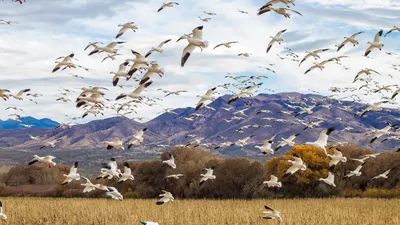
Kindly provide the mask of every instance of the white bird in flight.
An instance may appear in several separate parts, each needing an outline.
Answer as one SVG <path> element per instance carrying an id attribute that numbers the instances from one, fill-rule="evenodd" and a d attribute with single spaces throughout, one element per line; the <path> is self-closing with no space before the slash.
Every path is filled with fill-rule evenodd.
<path id="1" fill-rule="evenodd" d="M 285 177 L 291 175 L 292 175 L 298 171 L 298 170 L 302 170 L 303 171 L 307 169 L 307 167 L 303 161 L 298 155 L 294 154 L 293 156 L 294 158 L 294 162 L 293 160 L 289 160 L 287 161 L 293 165 L 289 168 L 287 170 L 284 176 Z"/>
<path id="2" fill-rule="evenodd" d="M 114 148 L 124 150 L 126 149 L 124 148 L 122 140 L 118 137 L 116 137 L 111 141 L 105 141 L 105 142 L 107 145 L 107 150 L 110 150 Z"/>
<path id="3" fill-rule="evenodd" d="M 175 159 L 174 159 L 173 155 L 169 153 L 169 157 L 171 157 L 167 160 L 162 161 L 162 163 L 164 163 L 170 166 L 171 168 L 176 169 Z"/>
<path id="4" fill-rule="evenodd" d="M 277 33 L 273 38 L 273 36 L 269 37 L 273 39 L 269 42 L 266 52 L 267 53 L 268 53 L 272 47 L 272 45 L 276 42 L 280 44 L 283 42 L 282 35 L 286 30 L 287 29 L 283 30 L 282 30 Z"/>
<path id="5" fill-rule="evenodd" d="M 119 24 L 118 27 L 122 27 L 119 31 L 115 38 L 116 39 L 123 35 L 126 31 L 131 30 L 135 33 L 138 28 L 135 24 L 134 22 L 129 22 L 124 24 Z"/>
<path id="6" fill-rule="evenodd" d="M 120 183 L 128 180 L 132 180 L 133 182 L 134 178 L 134 175 L 133 177 L 132 173 L 129 163 L 125 162 L 124 163 L 124 171 L 121 175 L 118 181 L 118 183 Z"/>
<path id="7" fill-rule="evenodd" d="M 42 157 L 37 156 L 39 155 L 34 155 L 33 159 L 28 163 L 28 165 L 32 165 L 37 162 L 40 162 L 44 164 L 49 166 L 49 168 L 56 166 L 56 163 L 52 161 L 57 158 L 55 157 L 50 155 Z"/>
<path id="8" fill-rule="evenodd" d="M 203 178 L 200 179 L 200 186 L 205 182 L 208 180 L 214 180 L 217 178 L 215 177 L 217 176 L 213 175 L 214 167 L 212 167 L 204 170 L 208 171 L 204 174 L 201 174 L 199 175 Z"/>
<path id="9" fill-rule="evenodd" d="M 0 216 L 4 222 L 5 221 L 7 220 L 7 217 L 5 213 L 4 213 L 2 201 L 0 201 Z"/>
<path id="10" fill-rule="evenodd" d="M 185 39 L 189 40 L 188 41 L 188 45 L 184 48 L 182 55 L 181 62 L 181 67 L 184 67 L 185 64 L 192 53 L 196 47 L 198 47 L 202 49 L 205 48 L 207 48 L 209 44 L 208 41 L 203 40 L 203 26 L 199 26 L 192 30 L 193 36 L 191 37 L 187 36 L 183 36 L 180 38 Z"/>
<path id="11" fill-rule="evenodd" d="M 108 186 L 107 188 L 111 191 L 106 192 L 106 195 L 110 196 L 111 198 L 117 200 L 121 200 L 122 202 L 123 198 L 123 197 L 121 193 L 114 187 L 112 187 Z"/>
<path id="12" fill-rule="evenodd" d="M 78 166 L 78 162 L 76 161 L 72 167 L 71 166 L 69 174 L 64 174 L 65 179 L 62 183 L 62 185 L 65 185 L 69 183 L 74 180 L 80 180 L 80 174 L 77 173 Z"/>
<path id="13" fill-rule="evenodd" d="M 334 182 L 334 174 L 329 171 L 328 173 L 328 177 L 326 178 L 319 178 L 319 181 L 322 181 L 331 186 L 336 187 L 336 186 Z"/>
<path id="14" fill-rule="evenodd" d="M 311 145 L 323 150 L 323 151 L 327 156 L 326 146 L 327 146 L 329 135 L 336 129 L 333 127 L 326 129 L 322 131 L 321 132 L 318 139 L 314 142 L 307 142 L 304 144 L 308 145 Z"/>
<path id="15" fill-rule="evenodd" d="M 164 192 L 158 196 L 161 197 L 156 203 L 158 205 L 162 205 L 170 201 L 172 202 L 174 201 L 174 197 L 173 197 L 172 193 L 163 190 L 162 192 Z"/>
<path id="16" fill-rule="evenodd" d="M 372 51 L 373 49 L 377 48 L 381 51 L 384 46 L 385 45 L 380 43 L 380 39 L 383 33 L 383 30 L 381 30 L 375 35 L 374 40 L 372 43 L 370 42 L 367 43 L 371 46 L 369 47 L 368 47 L 364 55 L 364 56 L 368 56 Z"/>
<path id="17" fill-rule="evenodd" d="M 283 222 L 282 221 L 282 219 L 279 211 L 277 211 L 271 208 L 266 205 L 263 207 L 268 211 L 264 211 L 263 214 L 262 218 L 265 219 L 269 219 L 267 220 L 272 219 L 270 220 L 274 219 L 278 220 L 279 223 Z"/>
<path id="18" fill-rule="evenodd" d="M 152 47 L 152 49 L 146 53 L 145 57 L 147 58 L 147 57 L 151 55 L 152 52 L 156 52 L 163 53 L 163 51 L 162 47 L 167 43 L 171 41 L 173 39 L 169 39 L 167 40 L 166 40 L 162 42 L 156 47 Z"/>
<path id="19" fill-rule="evenodd" d="M 262 182 L 264 183 L 262 184 L 266 184 L 269 187 L 278 187 L 278 188 L 282 187 L 282 183 L 278 181 L 278 177 L 277 177 L 274 175 L 270 175 L 270 180 Z"/>

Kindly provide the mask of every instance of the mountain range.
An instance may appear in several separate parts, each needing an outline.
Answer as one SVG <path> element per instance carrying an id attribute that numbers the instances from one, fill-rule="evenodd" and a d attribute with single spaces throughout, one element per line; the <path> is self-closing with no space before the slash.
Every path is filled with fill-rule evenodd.
<path id="1" fill-rule="evenodd" d="M 121 137 L 126 143 L 137 130 L 148 128 L 144 135 L 145 141 L 141 146 L 135 146 L 133 151 L 146 152 L 164 149 L 159 145 L 171 145 L 186 144 L 195 138 L 189 136 L 195 135 L 202 138 L 202 143 L 212 143 L 216 144 L 227 141 L 235 141 L 254 134 L 245 148 L 234 146 L 223 149 L 218 149 L 218 154 L 226 156 L 237 156 L 254 157 L 259 154 L 258 150 L 253 146 L 260 145 L 275 134 L 280 133 L 279 141 L 281 137 L 285 138 L 296 133 L 301 133 L 295 141 L 300 144 L 309 141 L 313 141 L 317 138 L 321 130 L 328 127 L 336 127 L 330 138 L 331 142 L 348 142 L 378 150 L 386 150 L 393 149 L 399 145 L 396 141 L 390 140 L 383 143 L 379 140 L 369 145 L 370 138 L 364 135 L 372 129 L 380 129 L 386 126 L 386 120 L 396 125 L 400 117 L 400 110 L 386 108 L 378 112 L 371 112 L 365 117 L 355 116 L 355 113 L 367 107 L 367 105 L 355 102 L 333 100 L 320 95 L 293 93 L 280 93 L 278 94 L 260 94 L 251 98 L 240 99 L 230 105 L 226 104 L 230 95 L 221 96 L 208 105 L 216 110 L 204 108 L 196 111 L 191 107 L 174 109 L 172 113 L 165 113 L 145 123 L 141 123 L 122 117 L 115 117 L 99 120 L 95 120 L 85 124 L 74 125 L 69 129 L 54 129 L 57 123 L 48 119 L 36 120 L 32 118 L 22 120 L 23 123 L 36 125 L 32 128 L 20 129 L 2 125 L 8 129 L 0 129 L 0 150 L 17 149 L 26 151 L 39 149 L 45 142 L 56 139 L 62 139 L 55 148 L 61 150 L 94 149 L 105 149 L 104 141 L 111 140 L 115 137 Z M 306 125 L 298 123 L 298 119 L 305 121 L 311 121 L 324 120 L 319 126 L 306 129 Z M 315 105 L 312 114 L 303 114 L 294 118 L 300 107 L 308 107 Z M 195 112 L 202 115 L 192 121 L 183 119 Z M 266 128 L 256 128 L 238 129 L 246 125 L 266 125 Z M 233 112 L 247 108 L 246 116 L 234 115 Z M 42 136 L 39 141 L 30 140 L 28 135 Z M 228 122 L 233 116 L 241 117 L 244 119 Z M 270 113 L 257 113 L 261 110 L 270 110 Z M 229 112 L 223 108 L 235 108 Z M 227 137 L 223 141 L 220 136 Z M 274 122 L 272 117 L 279 120 Z M 209 149 L 215 151 L 211 145 Z M 288 150 L 287 146 L 283 151 Z"/>

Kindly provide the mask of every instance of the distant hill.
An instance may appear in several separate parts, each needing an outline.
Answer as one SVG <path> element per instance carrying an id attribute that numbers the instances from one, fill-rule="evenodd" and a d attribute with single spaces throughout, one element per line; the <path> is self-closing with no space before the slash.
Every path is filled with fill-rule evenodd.
<path id="1" fill-rule="evenodd" d="M 28 125 L 32 125 L 33 128 L 53 128 L 59 125 L 59 123 L 48 118 L 38 119 L 31 117 L 22 117 L 18 119 L 22 122 L 17 122 L 10 120 L 5 120 L 7 121 L 0 120 L 0 129 L 21 129 L 26 128 L 21 124 Z"/>
<path id="2" fill-rule="evenodd" d="M 17 131 L 13 130 L 6 132 L 0 131 L 0 148 L 4 148 L 37 149 L 43 142 L 55 139 L 63 139 L 56 148 L 65 150 L 82 149 L 105 149 L 104 141 L 111 140 L 115 137 L 121 137 L 125 141 L 131 140 L 131 136 L 138 130 L 147 127 L 144 137 L 145 141 L 143 145 L 134 147 L 134 151 L 142 151 L 160 149 L 159 144 L 168 145 L 186 144 L 192 139 L 186 137 L 189 133 L 205 139 L 201 143 L 215 144 L 225 142 L 219 136 L 227 137 L 227 141 L 236 141 L 250 135 L 255 135 L 249 140 L 249 145 L 244 148 L 232 147 L 222 149 L 218 154 L 229 156 L 241 156 L 252 157 L 257 156 L 259 152 L 254 146 L 259 145 L 265 140 L 277 133 L 281 134 L 278 140 L 282 137 L 287 137 L 295 133 L 301 133 L 295 141 L 299 144 L 316 139 L 323 128 L 332 127 L 336 128 L 332 135 L 330 140 L 334 142 L 349 142 L 378 150 L 386 150 L 398 147 L 399 143 L 395 141 L 389 141 L 382 143 L 378 141 L 370 146 L 369 142 L 370 138 L 364 136 L 370 129 L 381 129 L 386 125 L 384 121 L 389 121 L 395 124 L 399 124 L 400 111 L 393 109 L 384 109 L 379 112 L 371 112 L 365 117 L 354 116 L 355 113 L 367 107 L 365 104 L 345 101 L 341 102 L 329 99 L 323 96 L 312 94 L 288 93 L 281 93 L 277 94 L 261 94 L 251 98 L 239 99 L 231 105 L 227 105 L 228 95 L 220 97 L 210 104 L 215 110 L 202 108 L 196 112 L 204 115 L 191 121 L 183 119 L 194 112 L 194 107 L 174 109 L 175 114 L 165 113 L 145 123 L 141 123 L 121 117 L 117 117 L 94 121 L 84 124 L 74 126 L 70 129 L 38 129 L 39 127 Z M 311 114 L 294 117 L 299 106 L 306 107 L 318 104 Z M 299 123 L 298 119 L 305 121 L 314 121 L 320 119 L 324 121 L 319 127 L 311 128 L 304 130 L 306 126 Z M 239 121 L 234 120 L 229 123 L 224 120 L 236 116 L 233 112 L 246 108 L 246 117 Z M 267 125 L 267 128 L 247 128 L 241 133 L 236 130 L 245 125 L 254 125 L 252 124 Z M 30 140 L 27 136 L 28 133 L 32 134 L 45 135 L 39 142 Z M 270 114 L 256 113 L 261 110 L 271 110 Z M 236 109 L 229 112 L 224 110 L 223 107 L 231 107 Z M 284 122 L 273 122 L 270 118 L 282 119 Z M 280 112 L 282 111 L 291 111 L 290 115 Z M 35 124 L 31 122 L 23 122 L 27 124 Z M 284 147 L 283 152 L 289 149 Z M 350 130 L 344 130 L 347 126 Z"/>

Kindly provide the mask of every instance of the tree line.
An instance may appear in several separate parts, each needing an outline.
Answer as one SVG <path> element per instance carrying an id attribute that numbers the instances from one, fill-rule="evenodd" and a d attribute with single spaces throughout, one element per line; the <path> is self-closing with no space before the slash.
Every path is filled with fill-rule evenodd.
<path id="1" fill-rule="evenodd" d="M 261 198 L 327 197 L 343 196 L 354 197 L 372 196 L 377 197 L 388 197 L 400 196 L 398 188 L 400 184 L 400 152 L 385 152 L 375 158 L 368 159 L 363 166 L 362 175 L 358 177 L 344 178 L 345 174 L 357 167 L 361 163 L 349 159 L 352 158 L 359 158 L 366 154 L 372 153 L 370 149 L 361 148 L 350 144 L 339 147 L 342 152 L 348 159 L 345 163 L 340 162 L 334 169 L 329 169 L 329 159 L 321 150 L 311 146 L 300 145 L 294 147 L 283 155 L 271 157 L 264 162 L 256 161 L 243 158 L 224 158 L 213 155 L 211 152 L 197 148 L 176 147 L 171 150 L 178 168 L 172 169 L 161 161 L 169 158 L 167 153 L 161 154 L 161 160 L 156 160 L 140 162 L 128 162 L 135 177 L 134 181 L 119 183 L 115 180 L 96 180 L 96 173 L 89 177 L 93 183 L 100 183 L 117 188 L 127 198 L 156 198 L 162 190 L 168 190 L 177 198 L 204 198 L 219 199 L 238 198 L 242 199 Z M 98 190 L 88 193 L 82 193 L 83 188 L 80 184 L 85 181 L 75 181 L 65 186 L 61 186 L 64 174 L 68 173 L 69 167 L 61 165 L 51 168 L 39 164 L 30 166 L 24 165 L 15 166 L 0 176 L 0 196 L 67 197 L 104 197 L 104 192 Z M 294 154 L 300 156 L 308 167 L 305 171 L 298 171 L 293 175 L 282 178 L 291 164 L 286 161 L 292 158 Z M 214 167 L 215 180 L 210 180 L 201 185 L 199 183 L 204 168 Z M 282 183 L 282 188 L 269 188 L 262 182 L 270 179 L 271 174 L 277 176 Z M 327 185 L 318 179 L 325 178 L 329 170 L 335 175 L 336 188 Z M 388 169 L 392 169 L 388 179 L 370 179 Z M 165 176 L 179 173 L 185 174 L 177 180 Z M 123 162 L 120 162 L 119 168 L 123 171 Z M 333 153 L 334 146 L 327 152 Z"/>

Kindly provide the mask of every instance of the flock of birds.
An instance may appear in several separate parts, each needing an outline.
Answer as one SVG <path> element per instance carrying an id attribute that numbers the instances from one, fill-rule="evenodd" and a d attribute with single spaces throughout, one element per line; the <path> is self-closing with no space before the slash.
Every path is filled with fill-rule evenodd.
<path id="1" fill-rule="evenodd" d="M 138 81 L 137 87 L 131 92 L 121 93 L 113 100 L 106 97 L 107 87 L 83 87 L 76 100 L 76 108 L 83 109 L 82 117 L 102 115 L 105 108 L 114 110 L 123 117 L 136 112 L 135 108 L 142 104 L 153 106 L 164 99 L 147 97 L 142 93 L 154 83 L 153 78 L 156 74 L 162 78 L 166 72 L 158 63 L 147 58 L 156 53 L 162 54 L 164 46 L 169 44 L 173 39 L 166 39 L 143 55 L 135 50 L 131 50 L 134 58 L 124 60 L 119 66 L 117 72 L 109 72 L 113 75 L 111 80 L 112 86 L 122 88 L 126 86 L 120 84 L 121 79 Z M 196 112 L 183 119 L 190 121 L 203 117 L 199 112 L 203 109 L 216 111 L 206 103 L 216 100 L 217 89 L 223 89 L 232 94 L 227 105 L 245 97 L 252 97 L 257 89 L 264 84 L 260 81 L 267 76 L 236 76 L 228 74 L 225 78 L 233 81 L 209 89 L 204 95 L 200 95 L 195 108 Z M 358 90 L 366 90 L 366 94 L 375 93 L 382 94 L 382 99 L 359 112 L 355 112 L 355 116 L 365 117 L 369 112 L 382 110 L 381 105 L 386 104 L 396 105 L 395 99 L 400 92 L 400 87 L 396 85 L 382 85 L 373 78 L 373 74 L 381 74 L 375 70 L 366 68 L 357 73 L 353 83 L 362 83 L 359 88 L 341 87 L 333 87 L 329 90 L 334 94 L 326 99 L 333 99 L 336 93 L 346 93 Z M 88 55 L 108 54 L 100 62 L 111 60 L 115 62 L 120 55 L 116 47 L 126 43 L 118 39 L 128 32 L 137 32 L 139 28 L 133 21 L 118 25 L 119 29 L 114 41 L 106 45 L 98 41 L 89 43 L 83 50 L 91 49 Z M 82 178 L 87 182 L 82 184 L 84 194 L 96 190 L 104 191 L 107 196 L 117 200 L 123 200 L 123 195 L 114 187 L 92 183 L 87 177 L 81 176 L 78 172 L 78 162 L 74 162 L 68 174 L 64 175 L 65 179 L 61 185 L 66 185 Z M 185 66 L 196 49 L 204 50 L 209 47 L 209 42 L 203 39 L 204 26 L 197 26 L 190 33 L 182 35 L 175 41 L 187 40 L 187 45 L 183 49 L 180 61 L 181 68 Z M 123 173 L 118 167 L 114 157 L 109 162 L 102 165 L 99 176 L 95 179 L 117 179 L 119 183 L 134 179 L 129 163 L 125 162 Z M 347 157 L 343 155 L 339 148 L 335 148 L 334 154 L 328 154 L 327 149 L 329 135 L 337 128 L 329 127 L 321 132 L 316 141 L 304 143 L 319 148 L 330 159 L 329 166 L 332 168 L 340 162 L 347 162 Z M 291 19 L 290 11 L 301 16 L 303 15 L 299 12 L 289 7 L 295 5 L 294 0 L 271 0 L 259 9 L 258 14 L 275 13 Z M 275 139 L 281 134 L 277 133 L 269 139 L 264 141 L 261 146 L 256 146 L 261 154 L 272 155 L 286 146 L 294 146 L 296 137 L 301 133 L 296 133 L 278 141 Z M 134 146 L 143 143 L 147 127 L 136 132 L 128 143 L 124 143 L 122 138 L 117 137 L 105 143 L 107 149 L 130 149 Z M 187 135 L 195 139 L 181 146 L 195 147 L 200 146 L 211 146 L 216 149 L 232 146 L 244 147 L 253 136 L 251 135 L 239 140 L 232 142 L 227 141 L 219 143 L 201 143 L 205 138 Z M 400 131 L 398 125 L 393 125 L 388 121 L 387 126 L 382 129 L 372 130 L 369 134 L 371 138 L 370 143 L 374 142 L 383 136 L 387 136 L 382 142 L 388 140 L 400 140 Z M 331 49 L 325 48 L 308 51 L 302 59 L 289 48 L 285 48 L 286 57 L 278 56 L 281 60 L 290 60 L 302 64 L 312 58 L 319 60 L 322 54 Z M 78 64 L 74 53 L 57 58 L 52 73 L 77 68 L 89 71 L 90 69 Z M 0 89 L 0 96 L 5 102 L 13 98 L 20 101 L 27 99 L 37 104 L 36 98 L 43 96 L 38 93 L 31 93 L 31 89 L 24 89 L 14 94 L 7 89 Z M 317 107 L 329 108 L 334 106 L 329 103 L 316 103 L 312 106 L 287 106 L 294 111 L 281 111 L 280 113 L 296 117 L 312 114 Z M 292 175 L 300 170 L 305 171 L 307 167 L 299 155 L 293 155 L 293 160 L 287 160 L 292 165 L 287 170 L 284 177 Z M 306 70 L 304 75 L 316 69 L 324 70 L 326 63 L 336 63 L 340 65 L 342 60 L 351 56 L 342 55 L 318 62 Z M 374 50 L 382 50 L 384 46 L 381 42 L 384 32 L 380 29 L 366 50 L 364 56 L 369 57 Z M 358 159 L 351 159 L 361 163 L 356 168 L 344 177 L 361 176 L 361 170 L 366 160 L 377 157 L 380 153 L 366 155 Z M 233 117 L 224 121 L 228 123 L 246 118 L 246 107 L 240 110 L 231 107 L 223 107 L 224 111 L 233 113 Z M 349 44 L 355 47 L 360 43 L 355 38 L 365 32 L 360 31 L 344 39 L 341 43 L 336 46 L 338 52 Z M 57 164 L 53 161 L 57 158 L 50 155 L 42 157 L 35 155 L 28 165 L 40 162 L 52 168 Z M 265 53 L 269 53 L 274 45 L 283 43 L 283 36 L 287 30 L 285 29 L 272 36 Z M 265 205 L 264 219 L 275 219 L 282 223 L 280 212 Z M 199 179 L 200 185 L 210 180 L 215 180 L 214 167 L 205 169 L 205 174 L 200 174 Z M 174 201 L 173 193 L 163 190 L 156 204 L 161 205 Z M 56 101 L 67 102 L 73 101 L 67 96 L 75 92 L 63 87 Z M 262 183 L 267 186 L 279 188 L 283 186 L 276 175 L 271 175 L 269 180 Z M 297 119 L 297 123 L 305 125 L 305 129 L 319 126 L 324 120 L 308 121 Z M 10 115 L 10 119 L 20 123 L 21 116 L 16 112 L 24 110 L 13 105 L 5 109 L 16 111 Z M 166 90 L 159 88 L 158 90 L 165 94 L 164 98 L 188 92 L 187 90 Z M 334 173 L 329 172 L 328 177 L 318 179 L 335 188 Z M 170 7 L 180 7 L 178 2 L 166 2 L 156 11 L 160 13 Z M 169 154 L 169 159 L 161 161 L 173 169 L 177 168 L 173 154 Z M 241 133 L 250 128 L 265 128 L 269 126 L 253 124 L 242 127 L 235 131 Z M 225 47 L 229 48 L 240 42 L 230 41 L 215 45 L 213 49 Z M 206 18 L 198 17 L 201 21 L 208 22 L 215 17 L 216 13 L 204 11 Z M 54 148 L 61 139 L 56 139 L 45 143 L 40 148 L 50 147 Z M 387 179 L 391 169 L 377 175 L 371 179 Z M 275 74 L 273 64 L 259 67 Z M 170 174 L 165 178 L 172 179 L 179 179 L 185 174 Z M 399 28 L 395 26 L 384 35 L 385 37 L 393 32 L 400 32 Z M 19 23 L 12 21 L 0 20 L 0 24 L 10 25 Z M 262 118 L 274 122 L 286 122 L 280 119 L 269 117 Z M 57 127 L 66 129 L 71 127 L 71 123 L 62 123 Z M 357 101 L 362 98 L 356 94 L 345 97 Z M 261 110 L 256 114 L 265 115 L 272 112 L 268 110 Z M 341 109 L 353 113 L 353 108 L 336 106 Z M 238 53 L 238 57 L 250 57 L 251 53 Z M 38 142 L 41 137 L 29 135 L 30 139 Z M 5 220 L 6 216 L 3 212 L 0 201 L 0 216 Z M 171 109 L 166 109 L 162 111 L 171 114 L 177 114 Z M 287 8 L 274 8 L 278 4 L 284 4 Z M 393 70 L 400 70 L 400 65 L 393 65 Z M 142 222 L 142 224 L 156 225 L 156 222 Z M 28 124 L 21 124 L 28 129 L 33 126 Z M 248 12 L 238 9 L 239 13 L 248 14 Z M 77 78 L 84 79 L 84 77 L 77 75 L 72 75 Z M 231 91 L 233 86 L 238 91 Z M 227 137 L 219 136 L 224 141 Z M 344 129 L 351 130 L 351 126 Z M 388 55 L 395 54 L 387 52 Z M 111 107 L 108 102 L 113 103 Z M 273 147 L 276 141 L 277 145 Z"/>

